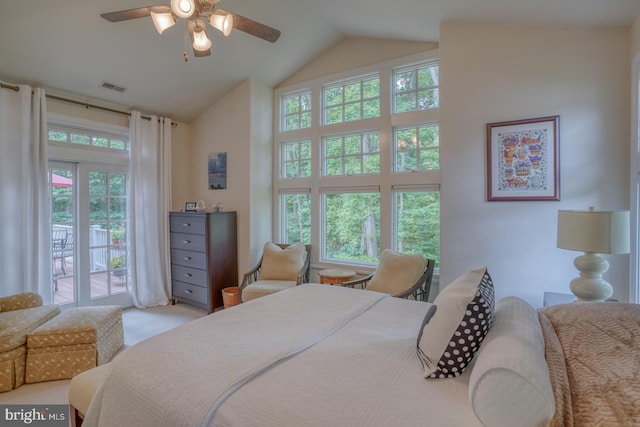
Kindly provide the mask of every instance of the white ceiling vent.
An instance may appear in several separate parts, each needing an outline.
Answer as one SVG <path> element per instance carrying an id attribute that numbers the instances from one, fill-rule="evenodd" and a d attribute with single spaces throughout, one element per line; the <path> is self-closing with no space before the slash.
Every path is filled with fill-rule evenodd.
<path id="1" fill-rule="evenodd" d="M 101 87 L 119 92 L 121 93 L 125 91 L 127 89 L 123 87 L 112 83 L 106 82 L 102 82 Z"/>

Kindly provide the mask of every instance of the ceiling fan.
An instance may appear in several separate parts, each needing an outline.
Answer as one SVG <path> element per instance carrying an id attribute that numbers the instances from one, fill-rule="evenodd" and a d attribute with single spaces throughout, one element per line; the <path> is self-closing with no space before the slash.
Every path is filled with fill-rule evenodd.
<path id="1" fill-rule="evenodd" d="M 117 22 L 151 16 L 157 31 L 161 34 L 167 29 L 176 24 L 176 17 L 185 19 L 187 23 L 187 30 L 190 37 L 194 54 L 196 58 L 211 55 L 211 42 L 206 33 L 206 22 L 224 34 L 224 36 L 228 36 L 233 28 L 273 43 L 278 40 L 281 33 L 276 29 L 242 16 L 216 7 L 219 0 L 171 0 L 170 5 L 161 5 L 144 7 L 105 13 L 100 14 L 103 19 L 113 22 Z M 188 56 L 185 50 L 183 59 L 188 62 Z"/>

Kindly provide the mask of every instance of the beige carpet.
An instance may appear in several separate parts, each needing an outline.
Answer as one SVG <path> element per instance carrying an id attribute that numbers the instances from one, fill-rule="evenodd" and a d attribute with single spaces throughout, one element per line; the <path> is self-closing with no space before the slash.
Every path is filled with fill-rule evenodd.
<path id="1" fill-rule="evenodd" d="M 125 338 L 125 347 L 130 346 L 147 338 L 171 329 L 175 327 L 206 315 L 206 311 L 186 304 L 179 303 L 175 305 L 160 306 L 142 310 L 131 308 L 124 310 L 123 319 Z M 67 393 L 70 380 L 61 380 L 40 383 L 26 384 L 9 392 L 0 393 L 0 404 L 68 404 Z"/>

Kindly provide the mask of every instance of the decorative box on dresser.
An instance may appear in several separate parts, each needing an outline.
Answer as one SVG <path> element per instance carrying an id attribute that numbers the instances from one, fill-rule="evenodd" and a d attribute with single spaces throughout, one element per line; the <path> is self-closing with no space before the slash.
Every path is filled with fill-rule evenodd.
<path id="1" fill-rule="evenodd" d="M 238 285 L 237 240 L 237 231 L 236 212 L 170 212 L 171 277 L 172 281 L 172 299 L 207 309 L 209 313 L 222 306 L 222 288 Z"/>

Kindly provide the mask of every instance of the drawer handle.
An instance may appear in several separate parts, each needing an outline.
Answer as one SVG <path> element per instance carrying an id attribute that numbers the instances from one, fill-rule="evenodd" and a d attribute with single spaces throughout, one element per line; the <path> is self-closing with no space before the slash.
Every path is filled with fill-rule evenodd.
<path id="1" fill-rule="evenodd" d="M 185 290 L 185 293 L 189 294 L 192 293 L 192 290 Z"/>
<path id="2" fill-rule="evenodd" d="M 183 259 L 188 261 L 192 259 L 193 258 L 185 256 Z"/>
<path id="3" fill-rule="evenodd" d="M 183 223 L 182 225 L 185 227 L 190 227 L 191 224 L 189 223 Z"/>
<path id="4" fill-rule="evenodd" d="M 183 240 L 183 244 L 189 244 L 192 242 L 189 240 Z"/>
<path id="5" fill-rule="evenodd" d="M 187 277 L 192 277 L 192 274 L 188 273 L 183 274 Z"/>

